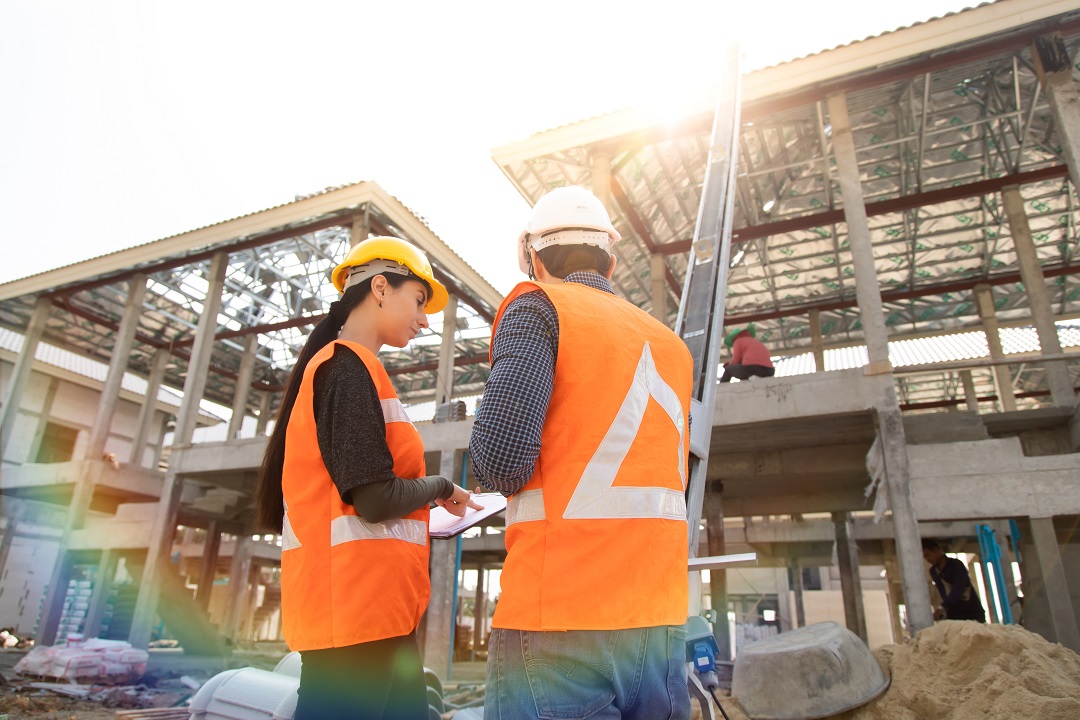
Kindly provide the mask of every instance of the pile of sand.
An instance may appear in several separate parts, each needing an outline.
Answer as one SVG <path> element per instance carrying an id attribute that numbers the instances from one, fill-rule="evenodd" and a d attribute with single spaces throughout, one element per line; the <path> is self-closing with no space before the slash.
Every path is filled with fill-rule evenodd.
<path id="1" fill-rule="evenodd" d="M 885 646 L 874 653 L 893 678 L 888 692 L 875 702 L 840 716 L 847 720 L 1073 720 L 1080 718 L 1080 655 L 1017 626 L 988 625 L 972 622 L 953 621 L 940 623 L 920 632 L 909 644 Z"/>
<path id="2" fill-rule="evenodd" d="M 1017 626 L 986 625 L 974 622 L 946 621 L 920 632 L 912 641 L 901 645 L 889 645 L 875 651 L 874 655 L 892 679 L 890 689 L 876 700 L 852 711 L 834 717 L 838 720 L 1080 720 L 1080 655 Z M 731 720 L 746 720 L 734 699 L 720 697 Z"/>

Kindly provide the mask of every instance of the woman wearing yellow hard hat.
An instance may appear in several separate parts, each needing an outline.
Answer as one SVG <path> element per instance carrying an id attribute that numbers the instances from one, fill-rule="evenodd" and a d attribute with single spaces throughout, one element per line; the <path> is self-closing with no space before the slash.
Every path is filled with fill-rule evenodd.
<path id="1" fill-rule="evenodd" d="M 256 509 L 260 526 L 282 534 L 282 629 L 290 649 L 301 652 L 302 666 L 295 720 L 362 718 L 428 718 L 423 667 L 415 634 L 430 594 L 428 567 L 428 506 L 433 501 L 458 516 L 476 505 L 465 490 L 441 476 L 426 476 L 423 445 L 377 356 L 382 346 L 404 347 L 447 302 L 448 296 L 422 252 L 399 238 L 379 237 L 359 242 L 333 271 L 331 281 L 342 294 L 310 335 L 291 374 L 258 478 Z"/>

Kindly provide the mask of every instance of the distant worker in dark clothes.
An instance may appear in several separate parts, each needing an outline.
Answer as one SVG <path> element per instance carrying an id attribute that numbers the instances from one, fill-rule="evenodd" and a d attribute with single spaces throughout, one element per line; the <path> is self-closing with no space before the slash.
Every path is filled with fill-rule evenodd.
<path id="1" fill-rule="evenodd" d="M 942 605 L 934 610 L 934 619 L 985 621 L 985 613 L 975 589 L 972 585 L 968 571 L 964 563 L 957 559 L 948 557 L 937 542 L 931 539 L 924 539 L 922 543 L 924 559 L 930 564 L 930 576 L 942 599 Z"/>
<path id="2" fill-rule="evenodd" d="M 762 377 L 773 377 L 776 373 L 768 350 L 761 341 L 756 340 L 756 328 L 752 322 L 746 329 L 736 329 L 730 332 L 724 339 L 724 345 L 732 350 L 732 359 L 724 365 L 725 370 L 720 382 L 729 382 L 733 377 L 743 381 L 753 376 Z"/>
<path id="3" fill-rule="evenodd" d="M 427 720 L 429 713 L 416 629 L 430 597 L 428 519 L 430 501 L 461 517 L 474 502 L 466 491 L 443 477 L 426 475 L 423 441 L 409 418 L 378 355 L 384 345 L 402 349 L 428 324 L 427 315 L 441 311 L 449 298 L 421 251 L 400 238 L 382 237 L 360 241 L 332 273 L 332 283 L 342 294 L 312 331 L 293 368 L 259 474 L 256 502 L 258 524 L 267 531 L 282 533 L 281 580 L 283 633 L 290 649 L 301 652 L 302 665 L 294 720 Z"/>

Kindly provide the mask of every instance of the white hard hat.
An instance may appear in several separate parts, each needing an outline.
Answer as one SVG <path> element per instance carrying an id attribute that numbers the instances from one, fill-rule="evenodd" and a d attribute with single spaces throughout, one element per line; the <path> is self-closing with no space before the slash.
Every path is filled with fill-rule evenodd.
<path id="1" fill-rule="evenodd" d="M 550 246 L 583 244 L 597 246 L 612 254 L 611 246 L 621 238 L 612 223 L 605 207 L 591 192 L 579 186 L 566 186 L 552 190 L 539 199 L 518 241 L 518 254 L 519 266 L 523 273 L 529 274 L 530 268 L 528 249 L 532 248 L 538 251 Z"/>

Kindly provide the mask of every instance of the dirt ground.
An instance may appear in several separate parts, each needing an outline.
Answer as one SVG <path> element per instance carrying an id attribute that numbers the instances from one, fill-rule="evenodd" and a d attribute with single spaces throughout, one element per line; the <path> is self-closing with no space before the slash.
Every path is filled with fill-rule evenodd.
<path id="1" fill-rule="evenodd" d="M 881 697 L 857 709 L 835 716 L 835 720 L 1075 720 L 1080 719 L 1080 655 L 1019 627 L 953 621 L 939 623 L 905 644 L 884 646 L 873 653 L 891 679 L 891 686 Z M 107 708 L 97 703 L 45 693 L 14 692 L 19 680 L 0 685 L 0 720 L 115 720 L 116 708 Z M 182 654 L 152 656 L 147 679 L 161 699 L 169 693 L 184 692 L 177 679 L 184 675 L 203 681 L 228 667 L 255 666 L 270 670 L 282 654 L 278 652 L 238 654 L 228 660 L 185 658 Z M 730 720 L 748 720 L 737 700 L 722 692 L 718 695 Z M 0 654 L 0 676 L 13 681 L 10 668 L 17 659 L 4 652 Z M 462 666 L 458 682 L 465 680 L 466 668 Z M 695 704 L 694 719 L 703 717 Z"/>

